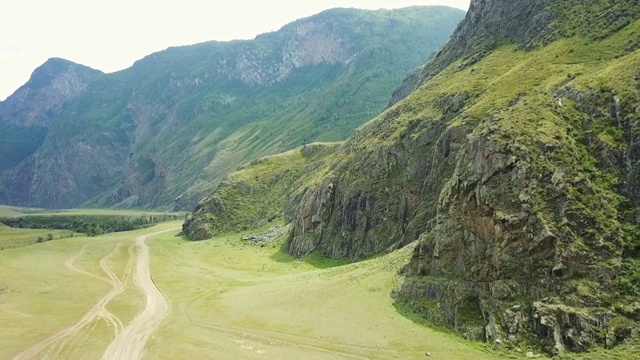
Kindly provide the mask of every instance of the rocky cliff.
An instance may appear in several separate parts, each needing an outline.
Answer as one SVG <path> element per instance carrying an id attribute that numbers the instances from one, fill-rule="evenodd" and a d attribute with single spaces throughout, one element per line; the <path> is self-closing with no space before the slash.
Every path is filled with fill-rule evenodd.
<path id="1" fill-rule="evenodd" d="M 637 157 L 635 153 L 640 99 L 639 49 L 640 9 L 635 1 L 476 1 L 450 41 L 429 64 L 411 75 L 386 112 L 356 131 L 337 152 L 330 171 L 313 187 L 303 190 L 292 218 L 293 228 L 286 250 L 299 257 L 315 251 L 356 261 L 418 240 L 413 258 L 403 271 L 406 281 L 393 293 L 398 302 L 436 323 L 447 325 L 469 338 L 484 339 L 499 347 L 519 347 L 522 343 L 537 342 L 548 352 L 585 351 L 597 345 L 612 347 L 638 331 L 638 236 Z"/>
<path id="2" fill-rule="evenodd" d="M 40 108 L 30 108 L 26 103 L 12 100 L 24 97 L 20 90 L 6 103 L 0 104 L 2 111 L 16 113 L 21 122 L 47 123 L 47 131 L 42 133 L 36 146 L 0 171 L 0 203 L 41 207 L 100 206 L 137 206 L 191 208 L 228 174 L 239 166 L 259 157 L 284 151 L 310 142 L 343 140 L 355 128 L 379 113 L 384 107 L 393 89 L 407 72 L 421 64 L 446 41 L 464 15 L 462 11 L 444 7 L 416 7 L 396 10 L 364 11 L 352 9 L 334 9 L 287 25 L 278 31 L 261 35 L 250 41 L 215 42 L 172 48 L 150 55 L 123 71 L 98 77 L 88 84 L 81 93 L 70 91 L 78 77 L 51 82 L 51 90 L 59 90 L 58 97 L 77 96 L 58 111 L 48 112 L 53 96 L 36 102 Z M 36 73 L 47 73 L 47 65 Z"/>

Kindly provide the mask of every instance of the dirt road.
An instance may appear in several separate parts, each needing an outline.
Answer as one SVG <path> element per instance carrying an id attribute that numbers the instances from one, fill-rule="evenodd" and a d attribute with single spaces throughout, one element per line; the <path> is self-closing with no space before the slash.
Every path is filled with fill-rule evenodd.
<path id="1" fill-rule="evenodd" d="M 65 266 L 69 269 L 75 272 L 92 277 L 98 280 L 106 282 L 112 285 L 111 290 L 103 297 L 75 324 L 32 346 L 12 359 L 17 360 L 24 360 L 33 358 L 46 349 L 53 349 L 55 344 L 61 344 L 58 349 L 64 347 L 64 342 L 92 322 L 100 317 L 106 320 L 114 330 L 115 336 L 123 326 L 122 322 L 114 315 L 106 309 L 106 305 L 114 298 L 124 291 L 124 285 L 109 267 L 107 263 L 111 258 L 117 254 L 120 248 L 120 241 L 117 241 L 112 252 L 101 259 L 100 264 L 103 270 L 108 275 L 108 279 L 102 276 L 96 275 L 76 267 L 74 263 L 86 250 L 91 244 L 86 244 L 72 257 L 65 262 Z"/>
<path id="2" fill-rule="evenodd" d="M 135 270 L 133 276 L 134 282 L 146 296 L 146 305 L 143 311 L 136 316 L 133 321 L 129 324 L 120 332 L 109 346 L 102 358 L 103 360 L 137 359 L 141 359 L 146 344 L 151 335 L 162 321 L 169 311 L 170 306 L 169 302 L 165 296 L 157 287 L 151 278 L 150 269 L 150 260 L 149 249 L 145 242 L 147 237 L 153 236 L 161 233 L 178 230 L 176 228 L 141 236 L 136 239 L 136 244 L 138 248 Z"/>

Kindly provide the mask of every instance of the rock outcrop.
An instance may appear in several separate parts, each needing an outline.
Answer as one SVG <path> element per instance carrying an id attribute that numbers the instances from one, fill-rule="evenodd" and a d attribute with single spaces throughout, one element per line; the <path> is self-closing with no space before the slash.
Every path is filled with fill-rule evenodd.
<path id="1" fill-rule="evenodd" d="M 413 73 L 385 113 L 359 129 L 342 145 L 328 174 L 318 181 L 318 186 L 304 190 L 292 218 L 292 237 L 285 247 L 294 256 L 304 256 L 313 251 L 356 260 L 418 240 L 414 255 L 403 271 L 405 282 L 393 293 L 396 300 L 433 321 L 451 327 L 469 338 L 486 340 L 498 347 L 517 347 L 534 339 L 548 353 L 585 351 L 596 346 L 612 347 L 638 331 L 637 280 L 639 250 L 636 133 L 640 119 L 639 52 L 633 45 L 640 30 L 640 9 L 632 2 L 587 1 L 578 6 L 571 1 L 486 1 L 476 1 L 449 43 L 419 73 Z M 589 28 L 578 25 L 583 18 L 594 20 Z"/>
<path id="2" fill-rule="evenodd" d="M 348 257 L 353 260 L 363 259 L 385 250 L 398 248 L 416 239 L 427 227 L 427 223 L 421 220 L 435 215 L 437 195 L 455 165 L 455 156 L 466 135 L 465 130 L 454 128 L 446 130 L 443 122 L 438 120 L 415 122 L 402 132 L 394 133 L 394 123 L 401 121 L 397 116 L 404 110 L 397 109 L 388 113 L 375 123 L 357 131 L 338 153 L 338 159 L 344 159 L 333 164 L 330 174 L 319 187 L 306 189 L 300 196 L 301 200 L 294 214 L 292 237 L 286 246 L 291 254 L 301 257 L 317 250 L 335 258 Z M 417 155 L 413 149 L 421 149 Z M 385 128 L 389 129 L 392 133 L 385 132 Z M 378 139 L 387 143 L 377 143 Z"/>
<path id="3" fill-rule="evenodd" d="M 280 82 L 287 78 L 296 69 L 309 66 L 344 64 L 354 60 L 356 49 L 348 46 L 349 38 L 336 27 L 337 23 L 330 21 L 318 19 L 319 20 L 302 21 L 298 24 L 292 24 L 284 28 L 288 33 L 282 46 L 265 48 L 261 43 L 262 38 L 258 37 L 254 43 L 248 43 L 240 48 L 235 58 L 220 61 L 217 71 L 225 75 L 230 79 L 237 79 L 249 85 L 271 85 L 276 82 Z"/>

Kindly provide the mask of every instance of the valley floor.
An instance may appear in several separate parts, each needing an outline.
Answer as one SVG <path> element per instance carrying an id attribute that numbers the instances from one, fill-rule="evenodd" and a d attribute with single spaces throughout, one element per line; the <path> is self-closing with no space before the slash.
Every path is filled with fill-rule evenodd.
<path id="1" fill-rule="evenodd" d="M 18 358 L 87 359 L 108 358 L 107 347 L 113 355 L 114 339 L 138 339 L 144 344 L 146 336 L 151 335 L 142 354 L 145 359 L 355 359 L 363 358 L 400 359 L 422 359 L 428 351 L 433 359 L 497 359 L 500 355 L 451 335 L 416 324 L 398 313 L 388 293 L 398 282 L 397 269 L 408 260 L 410 252 L 406 250 L 360 263 L 326 268 L 321 261 L 299 261 L 280 252 L 280 244 L 271 244 L 263 247 L 246 244 L 239 234 L 201 242 L 187 242 L 175 236 L 179 221 L 147 229 L 92 238 L 68 238 L 0 251 L 0 359 Z M 134 280 L 146 265 L 140 256 L 145 250 L 139 245 L 146 235 L 150 254 L 151 276 L 168 301 L 168 309 L 162 310 L 162 300 L 152 296 L 148 300 Z M 146 320 L 162 322 L 152 334 L 127 330 L 140 321 L 148 307 L 158 305 L 159 312 Z"/>

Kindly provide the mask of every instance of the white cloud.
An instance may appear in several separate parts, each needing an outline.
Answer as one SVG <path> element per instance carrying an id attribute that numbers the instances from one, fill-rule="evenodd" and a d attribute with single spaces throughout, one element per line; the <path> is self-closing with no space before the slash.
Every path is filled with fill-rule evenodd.
<path id="1" fill-rule="evenodd" d="M 16 43 L 6 41 L 4 42 L 0 41 L 0 56 L 8 56 L 21 54 L 23 51 L 20 47 L 15 44 Z"/>

